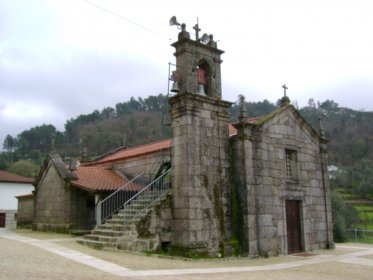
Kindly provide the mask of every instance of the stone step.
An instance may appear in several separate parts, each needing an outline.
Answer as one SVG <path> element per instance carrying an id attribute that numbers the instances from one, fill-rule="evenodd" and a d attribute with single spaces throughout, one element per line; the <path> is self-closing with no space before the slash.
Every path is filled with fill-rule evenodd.
<path id="1" fill-rule="evenodd" d="M 124 220 L 122 219 L 109 219 L 107 220 L 106 220 L 105 224 L 123 224 L 124 222 Z"/>
<path id="2" fill-rule="evenodd" d="M 137 231 L 135 230 L 129 230 L 124 232 L 123 231 L 123 235 L 119 237 L 118 236 L 118 240 L 123 238 L 131 236 L 132 237 L 137 237 L 138 235 Z"/>
<path id="3" fill-rule="evenodd" d="M 129 242 L 133 242 L 137 240 L 137 235 L 138 234 L 134 235 L 123 236 L 118 239 L 118 244 L 126 243 Z"/>
<path id="4" fill-rule="evenodd" d="M 107 249 L 111 250 L 120 249 L 134 251 L 142 251 L 148 248 L 152 249 L 153 244 L 155 244 L 155 241 L 151 239 L 139 239 L 136 227 L 136 223 L 148 213 L 149 207 L 154 207 L 164 198 L 166 193 L 158 198 L 159 192 L 152 193 L 147 191 L 122 209 L 121 209 L 103 224 L 91 231 L 91 234 L 85 236 L 83 240 L 80 243 L 96 249 Z"/>
<path id="5" fill-rule="evenodd" d="M 85 240 L 93 241 L 97 241 L 105 243 L 113 243 L 117 241 L 118 237 L 109 236 L 105 236 L 99 235 L 90 234 L 85 236 Z"/>
<path id="6" fill-rule="evenodd" d="M 137 213 L 137 212 L 147 208 L 151 207 L 151 204 L 145 206 L 139 206 L 139 205 L 127 207 L 118 213 L 120 215 L 133 213 Z M 152 204 L 153 206 L 154 204 L 154 203 Z"/>
<path id="7" fill-rule="evenodd" d="M 151 204 L 143 205 L 135 204 L 137 205 L 130 205 L 126 206 L 123 210 L 119 211 L 118 214 L 121 215 L 128 213 L 133 213 L 138 211 L 142 209 L 148 208 L 150 205 Z"/>
<path id="8" fill-rule="evenodd" d="M 124 218 L 124 214 L 119 213 L 117 214 L 113 214 L 111 218 L 112 219 L 123 219 Z"/>
<path id="9" fill-rule="evenodd" d="M 126 225 L 120 224 L 104 224 L 99 226 L 95 229 L 102 230 L 109 230 L 118 231 L 122 231 L 126 229 L 125 226 Z"/>
<path id="10" fill-rule="evenodd" d="M 147 199 L 145 200 L 134 201 L 131 203 L 126 205 L 125 207 L 141 206 L 142 207 L 146 206 L 150 204 L 155 200 L 153 199 Z"/>
<path id="11" fill-rule="evenodd" d="M 100 225 L 96 228 L 94 229 L 101 229 L 106 230 L 104 229 L 111 230 L 114 225 L 115 224 L 109 224 L 105 223 Z"/>
<path id="12" fill-rule="evenodd" d="M 117 247 L 117 245 L 116 244 L 99 241 L 94 240 L 82 239 L 84 240 L 79 240 L 78 243 L 88 246 L 95 249 L 102 249 L 106 248 L 111 249 L 116 249 Z"/>
<path id="13" fill-rule="evenodd" d="M 91 231 L 91 234 L 96 235 L 106 236 L 117 237 L 122 235 L 122 232 L 120 231 L 115 230 L 111 229 L 95 229 Z"/>
<path id="14" fill-rule="evenodd" d="M 131 201 L 130 203 L 148 203 L 148 202 L 153 200 L 158 196 L 154 195 L 140 195 L 139 197 Z"/>
<path id="15" fill-rule="evenodd" d="M 105 224 L 101 225 L 96 229 L 106 230 L 119 231 L 121 232 L 129 230 L 135 230 L 136 228 L 137 227 L 133 224 L 129 223 L 130 224 Z"/>
<path id="16" fill-rule="evenodd" d="M 118 214 L 120 215 L 124 215 L 122 216 L 127 215 L 135 215 L 138 211 L 138 210 L 130 208 L 127 208 L 125 209 Z"/>
<path id="17" fill-rule="evenodd" d="M 136 209 L 127 209 L 127 210 L 117 214 L 115 214 L 110 218 L 116 220 L 122 220 L 120 219 L 124 220 L 126 217 L 135 215 L 136 214 L 141 210 L 141 211 L 145 209 L 148 209 L 146 208 L 140 208 Z"/>

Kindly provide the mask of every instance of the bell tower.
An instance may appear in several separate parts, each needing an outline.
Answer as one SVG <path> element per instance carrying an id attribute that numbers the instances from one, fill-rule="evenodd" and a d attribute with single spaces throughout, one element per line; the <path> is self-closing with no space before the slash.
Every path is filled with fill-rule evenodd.
<path id="1" fill-rule="evenodd" d="M 175 86 L 178 90 L 176 95 L 170 98 L 171 111 L 172 139 L 171 157 L 172 165 L 173 213 L 173 233 L 171 249 L 174 253 L 184 255 L 199 254 L 204 255 L 217 256 L 223 252 L 228 240 L 227 228 L 228 178 L 228 142 L 229 138 L 228 125 L 228 110 L 233 103 L 222 100 L 221 79 L 220 67 L 222 51 L 218 49 L 212 35 L 204 35 L 200 39 L 198 22 L 193 28 L 197 31 L 195 40 L 191 39 L 185 24 L 178 24 L 175 17 L 173 24 L 181 25 L 181 31 L 178 35 L 178 40 L 171 45 L 177 50 L 174 54 L 176 58 L 176 70 L 173 74 Z"/>
<path id="2" fill-rule="evenodd" d="M 179 92 L 197 93 L 198 94 L 221 99 L 222 95 L 221 84 L 221 75 L 220 64 L 222 63 L 221 56 L 224 52 L 224 51 L 218 49 L 215 41 L 214 43 L 213 35 L 204 34 L 201 39 L 197 36 L 200 30 L 197 23 L 194 27 L 196 30 L 196 40 L 190 39 L 190 35 L 186 30 L 186 24 L 181 24 L 181 31 L 178 36 L 178 41 L 177 41 L 171 45 L 177 50 L 174 54 L 176 57 L 176 73 L 178 78 L 177 80 Z"/>

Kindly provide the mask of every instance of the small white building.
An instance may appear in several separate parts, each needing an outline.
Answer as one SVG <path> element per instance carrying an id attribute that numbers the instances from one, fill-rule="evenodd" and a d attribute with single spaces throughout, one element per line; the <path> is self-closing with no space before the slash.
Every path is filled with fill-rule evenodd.
<path id="1" fill-rule="evenodd" d="M 35 179 L 27 177 L 17 175 L 6 171 L 0 170 L 0 228 L 3 227 L 12 228 L 16 227 L 17 215 L 17 210 L 18 202 L 16 196 L 18 196 L 32 193 L 34 187 L 32 184 Z"/>

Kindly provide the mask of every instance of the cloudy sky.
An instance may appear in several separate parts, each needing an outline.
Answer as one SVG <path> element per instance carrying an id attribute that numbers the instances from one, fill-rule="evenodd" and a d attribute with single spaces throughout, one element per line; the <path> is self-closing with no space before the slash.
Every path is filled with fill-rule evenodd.
<path id="1" fill-rule="evenodd" d="M 219 48 L 224 50 L 222 69 L 223 99 L 235 102 L 239 93 L 245 95 L 247 101 L 261 101 L 265 99 L 274 102 L 283 95 L 282 84 L 287 83 L 289 97 L 301 107 L 305 106 L 310 98 L 321 101 L 332 99 L 342 106 L 373 111 L 373 2 L 369 0 L 306 0 L 257 0 L 228 1 L 204 0 L 173 1 L 75 0 L 5 0 L 0 2 L 0 147 L 6 134 L 15 135 L 36 125 L 52 124 L 62 131 L 68 119 L 129 100 L 130 96 L 139 97 L 167 93 L 168 63 L 174 62 L 173 49 L 170 44 L 177 39 L 178 28 L 167 25 L 171 16 L 176 15 L 179 22 L 186 23 L 187 29 L 191 34 L 198 17 L 202 33 L 213 34 Z"/>

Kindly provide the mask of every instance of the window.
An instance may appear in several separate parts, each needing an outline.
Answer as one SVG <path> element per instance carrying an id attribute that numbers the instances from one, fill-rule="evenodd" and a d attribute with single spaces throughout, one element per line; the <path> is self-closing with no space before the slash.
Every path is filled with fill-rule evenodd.
<path id="1" fill-rule="evenodd" d="M 285 153 L 286 173 L 286 180 L 292 182 L 298 182 L 298 170 L 297 155 L 297 151 L 289 149 L 285 149 Z"/>

